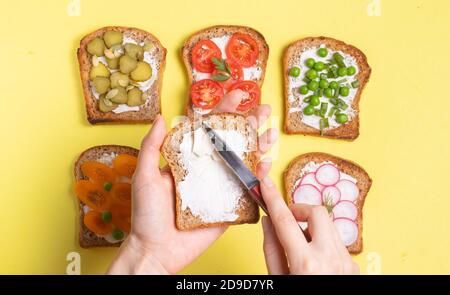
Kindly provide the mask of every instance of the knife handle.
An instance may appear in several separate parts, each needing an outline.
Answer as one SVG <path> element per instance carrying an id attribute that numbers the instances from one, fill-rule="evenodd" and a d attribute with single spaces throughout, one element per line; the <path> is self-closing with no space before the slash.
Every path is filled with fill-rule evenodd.
<path id="1" fill-rule="evenodd" d="M 268 217 L 269 215 L 269 213 L 266 205 L 263 199 L 260 187 L 260 184 L 258 183 L 249 189 L 249 192 L 253 199 L 266 214 Z"/>

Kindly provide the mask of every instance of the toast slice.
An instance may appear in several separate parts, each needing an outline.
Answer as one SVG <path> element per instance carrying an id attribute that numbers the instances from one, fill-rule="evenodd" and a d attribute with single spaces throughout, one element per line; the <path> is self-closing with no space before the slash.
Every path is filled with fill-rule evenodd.
<path id="1" fill-rule="evenodd" d="M 307 153 L 299 156 L 292 161 L 284 173 L 284 182 L 287 195 L 287 200 L 289 204 L 294 203 L 293 196 L 294 192 L 298 186 L 300 180 L 308 171 L 308 166 L 311 162 L 317 164 L 326 162 L 330 162 L 336 166 L 340 171 L 340 172 L 348 175 L 355 179 L 359 192 L 358 198 L 354 202 L 357 208 L 357 216 L 355 222 L 358 229 L 358 236 L 355 242 L 347 247 L 350 253 L 355 254 L 360 253 L 363 249 L 363 240 L 362 236 L 363 224 L 363 208 L 366 197 L 370 189 L 372 182 L 371 178 L 363 168 L 354 162 L 347 160 L 329 154 L 316 152 L 314 153 Z"/>
<path id="2" fill-rule="evenodd" d="M 199 122 L 188 119 L 175 127 L 167 134 L 162 147 L 162 153 L 168 164 L 173 174 L 176 190 L 176 227 L 181 230 L 248 223 L 256 223 L 259 219 L 259 210 L 257 205 L 222 160 L 216 155 L 210 140 L 204 132 Z M 215 131 L 224 133 L 220 135 L 235 152 L 239 154 L 238 150 L 242 152 L 241 156 L 248 168 L 255 172 L 257 161 L 256 154 L 257 146 L 256 131 L 251 128 L 244 116 L 230 113 L 204 115 L 202 120 L 210 125 Z"/>
<path id="3" fill-rule="evenodd" d="M 257 42 L 259 50 L 259 56 L 256 62 L 256 68 L 261 72 L 260 76 L 252 76 L 251 80 L 257 83 L 260 89 L 262 87 L 265 75 L 269 51 L 269 47 L 264 38 L 263 35 L 254 29 L 245 26 L 225 25 L 218 25 L 216 26 L 209 27 L 195 33 L 188 38 L 183 45 L 181 53 L 188 77 L 189 84 L 189 88 L 196 80 L 194 76 L 194 69 L 192 63 L 192 57 L 191 53 L 193 48 L 199 41 L 207 39 L 220 38 L 226 36 L 230 36 L 236 33 L 248 34 Z M 188 97 L 188 102 L 186 108 L 186 114 L 191 117 L 195 114 L 194 113 L 190 97 Z M 224 57 L 225 52 L 222 52 L 222 57 Z M 251 109 L 245 113 L 251 112 Z M 204 112 L 199 113 L 204 115 Z"/>
<path id="4" fill-rule="evenodd" d="M 152 34 L 137 28 L 113 26 L 101 28 L 85 36 L 80 42 L 80 46 L 77 51 L 82 85 L 85 102 L 88 121 L 92 124 L 105 123 L 152 123 L 157 114 L 161 114 L 161 91 L 163 78 L 163 74 L 165 67 L 166 49 L 161 44 L 159 40 Z M 131 39 L 139 44 L 148 43 L 153 45 L 149 51 L 149 57 L 152 70 L 152 76 L 148 81 L 152 81 L 151 86 L 142 88 L 145 101 L 144 105 L 127 108 L 127 104 L 121 104 L 115 111 L 107 112 L 100 112 L 98 104 L 98 100 L 92 90 L 92 83 L 90 82 L 89 75 L 93 65 L 93 56 L 87 52 L 87 44 L 96 37 L 102 37 L 107 31 L 118 31 L 123 33 L 124 38 Z"/>
<path id="5" fill-rule="evenodd" d="M 333 138 L 353 140 L 359 136 L 359 104 L 362 92 L 369 79 L 371 73 L 371 69 L 363 52 L 353 46 L 332 38 L 324 37 L 308 37 L 294 42 L 287 47 L 284 53 L 283 61 L 284 81 L 285 103 L 285 123 L 284 125 L 286 133 L 291 134 L 313 135 Z M 305 57 L 311 57 L 326 63 L 332 56 L 332 52 L 339 52 L 344 55 L 345 66 L 354 65 L 357 69 L 355 76 L 337 77 L 332 79 L 337 80 L 343 79 L 359 80 L 359 87 L 353 89 L 352 85 L 346 85 L 350 90 L 350 94 L 346 97 L 340 97 L 350 106 L 344 111 L 348 116 L 348 122 L 342 125 L 336 122 L 333 116 L 328 119 L 330 123 L 330 127 L 320 130 L 317 121 L 311 121 L 314 115 L 306 116 L 303 112 L 303 108 L 309 104 L 303 101 L 305 98 L 313 94 L 310 90 L 306 95 L 301 95 L 299 92 L 300 85 L 304 84 L 302 80 L 305 74 L 308 69 L 305 64 Z M 324 47 L 328 49 L 328 55 L 324 58 L 320 58 L 315 52 L 319 47 Z M 299 77 L 293 77 L 289 76 L 289 70 L 295 66 L 300 67 L 301 72 Z M 329 102 L 328 112 L 333 105 L 332 105 L 327 98 L 322 97 L 321 102 Z"/>
<path id="6" fill-rule="evenodd" d="M 110 159 L 121 154 L 128 154 L 137 157 L 139 152 L 140 151 L 131 147 L 116 145 L 103 145 L 101 146 L 95 146 L 84 151 L 75 162 L 74 173 L 75 181 L 86 179 L 81 170 L 81 165 L 87 161 L 100 161 L 111 166 Z M 103 238 L 98 236 L 87 228 L 83 222 L 85 210 L 85 204 L 77 198 L 79 211 L 79 222 L 80 226 L 79 235 L 79 243 L 82 248 L 101 247 L 119 247 L 122 242 L 112 243 Z"/>

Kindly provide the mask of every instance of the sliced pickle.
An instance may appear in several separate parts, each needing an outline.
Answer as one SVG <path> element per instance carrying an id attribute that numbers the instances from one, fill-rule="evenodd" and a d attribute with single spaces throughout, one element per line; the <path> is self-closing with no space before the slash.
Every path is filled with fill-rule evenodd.
<path id="1" fill-rule="evenodd" d="M 109 77 L 110 75 L 110 73 L 108 69 L 103 63 L 99 62 L 97 66 L 93 67 L 92 68 L 90 72 L 90 80 L 92 80 L 96 77 L 100 76 L 101 77 Z"/>
<path id="2" fill-rule="evenodd" d="M 129 85 L 130 81 L 129 76 L 120 72 L 116 72 L 112 74 L 110 78 L 111 82 L 111 86 L 112 88 L 121 87 L 126 87 Z"/>
<path id="3" fill-rule="evenodd" d="M 126 43 L 124 46 L 125 52 L 126 54 L 134 59 L 138 60 L 142 60 L 143 58 L 143 48 L 140 46 L 136 44 L 130 43 Z"/>
<path id="4" fill-rule="evenodd" d="M 137 65 L 137 67 L 132 71 L 130 75 L 133 80 L 140 82 L 148 80 L 151 77 L 152 73 L 152 69 L 150 65 L 148 63 L 144 62 L 138 62 Z"/>
<path id="5" fill-rule="evenodd" d="M 128 99 L 127 94 L 127 93 L 124 87 L 116 87 L 111 90 L 106 94 L 106 98 L 111 100 L 113 103 L 122 104 L 126 103 Z"/>
<path id="6" fill-rule="evenodd" d="M 115 109 L 118 105 L 105 98 L 105 95 L 101 95 L 98 101 L 98 105 L 101 112 L 109 112 Z"/>
<path id="7" fill-rule="evenodd" d="M 127 74 L 131 72 L 135 69 L 136 69 L 138 62 L 133 58 L 127 55 L 124 55 L 120 57 L 119 65 L 120 67 L 120 71 L 123 73 Z"/>
<path id="8" fill-rule="evenodd" d="M 132 106 L 139 106 L 143 104 L 144 104 L 145 100 L 143 98 L 143 93 L 140 89 L 136 88 L 132 88 L 132 89 L 128 91 L 128 98 L 127 105 Z"/>
<path id="9" fill-rule="evenodd" d="M 105 45 L 104 41 L 100 38 L 97 37 L 97 38 L 92 39 L 87 45 L 86 47 L 88 52 L 92 55 L 99 56 L 97 57 L 103 56 L 105 47 Z"/>
<path id="10" fill-rule="evenodd" d="M 109 68 L 112 69 L 118 69 L 119 65 L 119 58 L 111 58 L 113 59 L 106 57 L 106 60 Z"/>
<path id="11" fill-rule="evenodd" d="M 123 40 L 123 35 L 121 32 L 115 31 L 108 31 L 103 35 L 103 39 L 107 47 L 110 48 L 115 45 L 118 44 L 122 44 Z"/>
<path id="12" fill-rule="evenodd" d="M 93 83 L 95 89 L 99 94 L 103 94 L 107 92 L 110 86 L 110 81 L 108 78 L 99 76 L 94 78 Z"/>

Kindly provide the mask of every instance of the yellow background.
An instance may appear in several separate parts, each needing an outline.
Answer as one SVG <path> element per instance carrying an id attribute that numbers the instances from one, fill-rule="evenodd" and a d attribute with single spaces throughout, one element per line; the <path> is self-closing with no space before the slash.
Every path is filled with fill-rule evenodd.
<path id="1" fill-rule="evenodd" d="M 263 102 L 272 104 L 274 117 L 270 125 L 281 127 L 283 117 L 281 60 L 283 49 L 291 42 L 301 37 L 321 35 L 334 37 L 355 45 L 365 52 L 372 69 L 372 75 L 361 101 L 361 135 L 355 142 L 348 142 L 312 137 L 282 135 L 278 146 L 272 154 L 274 165 L 271 175 L 281 187 L 281 174 L 293 157 L 305 152 L 316 151 L 328 152 L 359 162 L 374 179 L 364 210 L 364 252 L 355 257 L 363 273 L 380 271 L 384 274 L 413 273 L 450 273 L 450 183 L 449 120 L 450 104 L 449 86 L 450 76 L 450 1 L 381 0 L 381 16 L 370 16 L 366 7 L 377 0 L 266 1 L 260 0 L 220 1 L 117 1 L 81 0 L 80 16 L 68 16 L 67 5 L 78 0 L 17 1 L 0 3 L 0 65 L 1 69 L 0 146 L 0 273 L 66 273 L 66 254 L 75 250 L 81 254 L 82 273 L 103 273 L 116 253 L 116 249 L 81 250 L 77 243 L 77 211 L 72 186 L 72 169 L 75 158 L 85 149 L 99 144 L 120 144 L 138 147 L 149 125 L 90 126 L 86 120 L 75 51 L 82 36 L 104 25 L 134 26 L 154 33 L 168 50 L 163 90 L 163 115 L 169 122 L 183 111 L 186 100 L 187 83 L 179 52 L 185 38 L 197 30 L 216 24 L 235 24 L 252 26 L 264 35 L 271 49 L 263 91 Z M 262 232 L 259 224 L 239 226 L 230 229 L 200 258 L 186 269 L 184 273 L 266 273 L 262 250 Z"/>

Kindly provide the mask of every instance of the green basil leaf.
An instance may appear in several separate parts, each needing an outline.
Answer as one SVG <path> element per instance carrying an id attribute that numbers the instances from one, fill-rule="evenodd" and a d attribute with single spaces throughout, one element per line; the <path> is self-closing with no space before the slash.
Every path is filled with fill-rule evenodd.
<path id="1" fill-rule="evenodd" d="M 214 74 L 216 75 L 212 75 L 212 79 L 216 81 L 227 81 L 230 77 L 229 75 L 221 74 Z"/>

